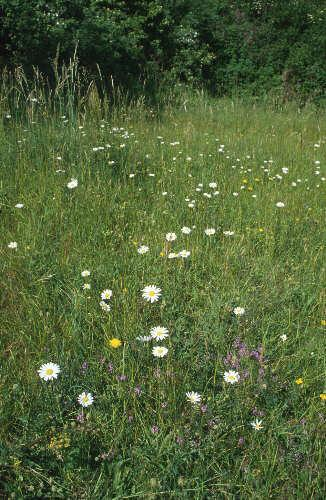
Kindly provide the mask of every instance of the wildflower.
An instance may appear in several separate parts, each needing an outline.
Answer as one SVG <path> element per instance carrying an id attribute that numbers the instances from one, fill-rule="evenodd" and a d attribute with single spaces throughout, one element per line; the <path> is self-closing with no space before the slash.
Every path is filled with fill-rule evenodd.
<path id="1" fill-rule="evenodd" d="M 15 206 L 15 208 L 19 208 L 20 209 L 24 207 L 24 204 L 20 203 L 17 203 Z"/>
<path id="2" fill-rule="evenodd" d="M 136 340 L 138 340 L 142 342 L 147 342 L 151 341 L 153 337 L 151 335 L 149 336 L 140 336 L 136 337 Z"/>
<path id="3" fill-rule="evenodd" d="M 93 404 L 94 399 L 91 393 L 82 392 L 78 397 L 78 401 L 81 406 L 83 407 L 87 407 Z"/>
<path id="4" fill-rule="evenodd" d="M 175 241 L 177 239 L 177 235 L 174 233 L 167 233 L 166 236 L 166 240 L 169 242 Z"/>
<path id="5" fill-rule="evenodd" d="M 73 189 L 77 187 L 78 185 L 78 180 L 74 178 L 70 178 L 72 179 L 67 183 L 67 188 L 69 189 Z"/>
<path id="6" fill-rule="evenodd" d="M 326 320 L 324 319 L 322 320 L 321 321 L 321 326 L 326 326 Z"/>
<path id="7" fill-rule="evenodd" d="M 146 301 L 151 301 L 149 302 L 153 303 L 159 300 L 159 298 L 161 295 L 161 289 L 157 287 L 154 285 L 147 285 L 149 286 L 145 286 L 142 290 L 143 293 L 142 296 Z"/>
<path id="8" fill-rule="evenodd" d="M 11 242 L 8 244 L 8 248 L 13 249 L 17 249 L 18 245 L 17 242 Z"/>
<path id="9" fill-rule="evenodd" d="M 107 300 L 111 299 L 113 292 L 112 294 L 112 290 L 106 289 L 101 292 L 101 296 L 102 300 Z"/>
<path id="10" fill-rule="evenodd" d="M 217 183 L 215 182 L 211 182 L 210 184 L 209 182 L 209 187 L 215 189 L 217 187 Z"/>
<path id="11" fill-rule="evenodd" d="M 185 226 L 181 228 L 181 232 L 184 234 L 190 234 L 191 232 L 191 228 Z"/>
<path id="12" fill-rule="evenodd" d="M 109 344 L 112 348 L 116 348 L 115 349 L 120 347 L 122 343 L 120 339 L 116 338 L 113 338 L 109 340 Z"/>
<path id="13" fill-rule="evenodd" d="M 151 427 L 151 431 L 154 435 L 155 434 L 159 432 L 159 427 L 155 425 Z"/>
<path id="14" fill-rule="evenodd" d="M 152 355 L 153 353 L 154 357 L 163 357 L 167 355 L 168 351 L 168 349 L 166 347 L 162 346 L 155 346 L 152 350 Z"/>
<path id="15" fill-rule="evenodd" d="M 326 393 L 321 393 L 320 395 L 320 399 L 324 401 L 326 401 Z"/>
<path id="16" fill-rule="evenodd" d="M 276 205 L 277 206 L 275 207 L 282 208 L 286 205 L 282 202 L 277 202 Z"/>
<path id="17" fill-rule="evenodd" d="M 233 236 L 234 235 L 234 231 L 223 231 L 223 234 L 226 236 Z"/>
<path id="18" fill-rule="evenodd" d="M 191 391 L 186 393 L 186 396 L 188 400 L 191 404 L 195 405 L 201 402 L 201 395 L 199 393 Z"/>
<path id="19" fill-rule="evenodd" d="M 89 270 L 85 270 L 81 272 L 81 276 L 83 277 L 87 277 L 91 275 L 89 274 L 91 274 Z"/>
<path id="20" fill-rule="evenodd" d="M 138 253 L 140 254 L 144 254 L 148 252 L 149 251 L 149 247 L 145 245 L 141 245 L 137 250 Z"/>
<path id="21" fill-rule="evenodd" d="M 216 231 L 214 228 L 208 228 L 204 230 L 205 234 L 208 236 L 214 235 Z"/>
<path id="22" fill-rule="evenodd" d="M 46 381 L 54 379 L 56 379 L 61 370 L 60 369 L 59 365 L 49 362 L 50 363 L 43 364 L 38 371 L 40 378 Z"/>
<path id="23" fill-rule="evenodd" d="M 232 384 L 236 383 L 240 380 L 240 376 L 239 373 L 233 370 L 229 370 L 231 371 L 224 372 L 224 378 L 225 382 Z"/>
<path id="24" fill-rule="evenodd" d="M 178 254 L 174 253 L 175 252 L 171 252 L 168 254 L 168 258 L 171 259 L 173 259 L 178 257 Z"/>
<path id="25" fill-rule="evenodd" d="M 88 283 L 84 283 L 82 286 L 83 289 L 85 290 L 89 290 L 91 289 L 91 285 Z"/>
<path id="26" fill-rule="evenodd" d="M 287 339 L 287 335 L 286 334 L 282 334 L 280 337 L 280 339 L 283 341 L 281 342 L 285 342 Z"/>
<path id="27" fill-rule="evenodd" d="M 237 316 L 241 316 L 244 315 L 245 311 L 245 309 L 241 307 L 236 307 L 233 309 L 233 313 Z"/>
<path id="28" fill-rule="evenodd" d="M 111 308 L 111 306 L 104 301 L 100 301 L 99 306 L 100 304 L 101 309 L 106 312 L 110 312 Z"/>
<path id="29" fill-rule="evenodd" d="M 179 252 L 178 256 L 182 258 L 186 258 L 190 256 L 190 251 L 184 250 L 183 250 Z"/>
<path id="30" fill-rule="evenodd" d="M 263 428 L 262 424 L 262 420 L 254 419 L 256 420 L 250 423 L 250 424 L 253 428 L 253 429 L 257 430 L 257 431 L 262 429 Z"/>
<path id="31" fill-rule="evenodd" d="M 299 378 L 295 380 L 295 383 L 298 385 L 302 385 L 303 384 L 303 380 L 300 376 Z"/>
<path id="32" fill-rule="evenodd" d="M 163 340 L 169 336 L 167 328 L 159 326 L 158 326 L 151 329 L 150 332 L 152 338 L 158 340 Z"/>

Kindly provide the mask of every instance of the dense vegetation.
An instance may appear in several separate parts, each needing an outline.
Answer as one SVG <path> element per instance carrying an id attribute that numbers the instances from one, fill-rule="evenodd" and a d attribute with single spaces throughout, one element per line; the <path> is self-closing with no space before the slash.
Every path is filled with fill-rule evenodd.
<path id="1" fill-rule="evenodd" d="M 297 97 L 304 100 L 311 99 L 320 100 L 324 94 L 326 83 L 326 10 L 324 0 L 162 0 L 0 0 L 1 16 L 1 64 L 10 66 L 21 65 L 29 72 L 34 65 L 53 78 L 55 74 L 54 65 L 69 61 L 76 51 L 80 64 L 90 72 L 99 76 L 99 71 L 106 82 L 112 81 L 133 91 L 156 88 L 158 82 L 168 84 L 177 80 L 196 85 L 203 85 L 216 94 L 236 92 L 262 93 L 274 89 L 286 98 Z"/>
<path id="2" fill-rule="evenodd" d="M 0 351 L 1 355 L 0 404 L 0 495 L 5 498 L 140 499 L 324 499 L 325 379 L 325 192 L 325 113 L 318 107 L 307 105 L 301 110 L 288 103 L 283 111 L 261 105 L 252 106 L 229 99 L 216 100 L 188 94 L 157 111 L 143 106 L 141 99 L 132 105 L 100 103 L 94 86 L 82 102 L 61 99 L 62 85 L 67 85 L 76 97 L 79 88 L 67 77 L 51 97 L 38 86 L 25 97 L 21 79 L 0 91 L 1 116 L 0 129 L 0 203 L 2 228 L 0 250 Z M 155 285 L 162 290 L 157 302 L 145 302 L 142 291 L 146 285 Z M 45 380 L 42 365 L 51 361 L 61 367 L 57 379 Z M 91 405 L 82 407 L 84 390 L 94 398 Z M 165 327 L 164 338 L 151 337 L 157 326 Z M 7 94 L 14 105 L 12 114 L 8 113 Z"/>

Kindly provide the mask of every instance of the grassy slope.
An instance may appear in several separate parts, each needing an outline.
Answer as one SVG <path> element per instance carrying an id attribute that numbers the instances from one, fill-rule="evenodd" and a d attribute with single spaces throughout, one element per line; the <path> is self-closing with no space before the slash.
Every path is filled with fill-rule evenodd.
<path id="1" fill-rule="evenodd" d="M 7 120 L 1 134 L 1 345 L 1 472 L 2 490 L 20 497 L 141 498 L 154 493 L 163 498 L 321 498 L 325 405 L 318 395 L 325 391 L 323 290 L 325 190 L 325 114 L 288 108 L 282 112 L 226 101 L 209 102 L 199 98 L 179 109 L 169 108 L 158 116 L 141 107 L 100 119 L 96 110 L 80 116 L 67 113 L 67 124 L 60 116 L 35 114 L 33 121 L 22 124 Z M 224 358 L 228 352 L 237 352 L 234 342 L 239 336 L 250 351 L 262 345 L 264 358 L 261 366 L 251 356 L 243 356 L 239 371 L 248 370 L 248 378 L 235 386 L 223 384 Z M 170 348 L 167 358 L 155 359 L 151 353 L 152 344 L 142 344 L 134 339 L 160 324 L 167 327 L 172 335 L 163 344 Z M 163 258 L 165 232 L 176 231 L 175 250 L 190 249 L 191 255 L 187 260 Z M 40 364 L 50 361 L 57 362 L 63 370 L 57 381 L 43 383 L 36 374 Z M 80 409 L 75 398 L 85 389 L 96 396 L 83 424 L 75 422 Z M 140 291 L 148 283 L 162 287 L 162 300 L 152 305 L 143 302 Z M 112 312 L 106 315 L 99 307 L 99 292 L 105 288 L 113 289 Z M 184 396 L 190 390 L 201 392 L 207 411 L 192 408 Z M 261 411 L 264 429 L 255 432 L 249 424 Z M 207 184 L 216 181 L 221 195 L 206 199 L 202 192 L 214 192 Z M 106 340 L 118 336 L 124 346 L 112 351 Z M 234 306 L 243 306 L 247 313 L 238 321 L 231 312 Z M 136 242 L 149 245 L 150 253 L 138 256 Z M 70 191 L 65 186 L 72 176 L 78 178 L 78 188 Z M 205 227 L 221 227 L 214 237 L 204 236 Z M 188 237 L 179 231 L 183 225 L 196 227 Z M 92 277 L 85 281 L 79 273 L 90 268 Z M 6 248 L 9 241 L 18 241 L 18 250 Z M 80 289 L 84 281 L 92 283 L 90 292 Z M 186 198 L 196 199 L 196 209 L 189 208 Z M 316 175 L 314 160 L 320 160 L 320 175 Z M 225 229 L 235 231 L 233 238 L 222 235 Z M 23 210 L 13 207 L 18 202 L 25 203 Z M 225 153 L 218 152 L 219 144 L 225 144 Z M 274 206 L 279 201 L 286 203 L 284 209 Z M 203 183 L 203 191 L 196 192 L 197 183 Z M 281 167 L 289 167 L 289 174 L 282 174 Z M 125 381 L 117 380 L 122 373 L 128 377 Z M 302 376 L 302 387 L 294 382 Z M 125 127 L 113 133 L 111 127 Z M 134 392 L 141 385 L 141 396 Z M 282 343 L 280 334 L 289 338 Z M 158 434 L 150 429 L 159 426 Z"/>

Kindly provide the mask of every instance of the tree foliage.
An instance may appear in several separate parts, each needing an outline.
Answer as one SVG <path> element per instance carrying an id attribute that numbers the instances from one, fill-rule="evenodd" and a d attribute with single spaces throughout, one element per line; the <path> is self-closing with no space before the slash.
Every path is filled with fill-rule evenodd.
<path id="1" fill-rule="evenodd" d="M 220 94 L 242 89 L 257 93 L 281 86 L 289 93 L 318 97 L 325 91 L 326 75 L 326 8 L 323 0 L 192 0 L 82 0 L 0 0 L 1 23 L 0 28 L 1 41 L 0 56 L 2 65 L 21 65 L 28 71 L 35 65 L 50 75 L 56 53 L 60 62 L 68 62 L 76 49 L 80 64 L 92 72 L 100 68 L 103 75 L 129 88 L 136 88 L 140 81 L 181 81 L 203 85 Z"/>

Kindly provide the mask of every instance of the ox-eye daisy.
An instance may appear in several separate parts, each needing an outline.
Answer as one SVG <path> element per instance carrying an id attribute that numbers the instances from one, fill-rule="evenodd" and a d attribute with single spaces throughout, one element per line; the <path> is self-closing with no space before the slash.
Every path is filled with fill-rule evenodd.
<path id="1" fill-rule="evenodd" d="M 167 233 L 166 236 L 166 240 L 169 242 L 171 242 L 177 239 L 177 237 L 176 233 Z"/>
<path id="2" fill-rule="evenodd" d="M 145 245 L 141 245 L 137 250 L 138 253 L 140 254 L 144 254 L 148 252 L 149 251 L 149 247 Z"/>
<path id="3" fill-rule="evenodd" d="M 70 189 L 73 189 L 77 187 L 78 185 L 78 180 L 75 178 L 71 178 L 71 180 L 67 183 L 67 187 Z"/>
<path id="4" fill-rule="evenodd" d="M 190 256 L 190 251 L 184 250 L 183 250 L 179 252 L 178 256 L 182 258 L 186 258 Z"/>
<path id="5" fill-rule="evenodd" d="M 256 419 L 256 420 L 250 423 L 250 424 L 253 428 L 253 429 L 257 430 L 261 430 L 263 428 L 262 424 L 262 420 L 260 420 Z"/>
<path id="6" fill-rule="evenodd" d="M 239 381 L 240 377 L 239 373 L 233 370 L 229 370 L 231 371 L 224 372 L 224 378 L 225 382 L 232 384 L 236 383 Z"/>
<path id="7" fill-rule="evenodd" d="M 152 350 L 152 355 L 153 353 L 154 357 L 163 357 L 167 355 L 168 351 L 168 349 L 166 347 L 162 346 L 154 346 Z"/>
<path id="8" fill-rule="evenodd" d="M 188 400 L 191 404 L 195 405 L 201 402 L 201 395 L 199 393 L 191 391 L 186 393 L 186 396 Z"/>
<path id="9" fill-rule="evenodd" d="M 181 228 L 181 232 L 184 234 L 190 234 L 191 232 L 191 228 L 185 226 Z"/>
<path id="10" fill-rule="evenodd" d="M 93 403 L 94 399 L 91 393 L 82 392 L 78 397 L 78 401 L 81 406 L 83 407 L 87 407 L 91 405 Z"/>
<path id="11" fill-rule="evenodd" d="M 159 326 L 155 327 L 150 330 L 151 337 L 157 340 L 163 340 L 169 336 L 167 328 Z"/>
<path id="12" fill-rule="evenodd" d="M 108 289 L 106 289 L 101 292 L 101 296 L 102 300 L 107 300 L 111 299 L 112 295 L 112 290 Z"/>
<path id="13" fill-rule="evenodd" d="M 90 272 L 89 270 L 85 270 L 81 272 L 81 276 L 83 277 L 87 277 L 90 276 Z"/>
<path id="14" fill-rule="evenodd" d="M 208 228 L 204 230 L 205 234 L 209 236 L 214 235 L 216 231 L 214 228 Z"/>
<path id="15" fill-rule="evenodd" d="M 104 301 L 100 301 L 99 306 L 100 304 L 101 309 L 106 312 L 110 312 L 111 308 L 111 306 Z"/>
<path id="16" fill-rule="evenodd" d="M 245 309 L 241 307 L 236 307 L 233 309 L 233 313 L 237 316 L 241 316 L 244 315 L 245 311 Z"/>
<path id="17" fill-rule="evenodd" d="M 161 294 L 161 289 L 157 287 L 154 285 L 147 285 L 149 286 L 145 286 L 143 290 L 142 288 L 142 296 L 146 301 L 150 301 L 152 303 L 158 301 Z"/>
<path id="18" fill-rule="evenodd" d="M 59 373 L 60 373 L 60 366 L 54 363 L 50 362 L 49 363 L 43 364 L 38 371 L 40 378 L 46 381 L 54 379 L 56 379 Z"/>

